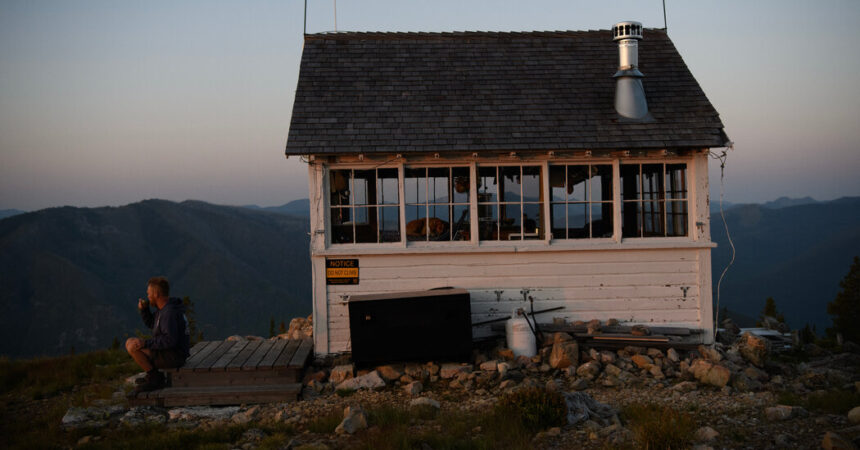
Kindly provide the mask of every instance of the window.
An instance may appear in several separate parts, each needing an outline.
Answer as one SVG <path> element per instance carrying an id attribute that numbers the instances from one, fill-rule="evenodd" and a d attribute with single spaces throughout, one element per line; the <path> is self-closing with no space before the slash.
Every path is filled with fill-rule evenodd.
<path id="1" fill-rule="evenodd" d="M 575 239 L 613 237 L 613 196 L 612 192 L 613 178 L 611 165 L 595 165 L 581 164 L 579 165 L 554 165 L 550 167 L 551 211 L 552 237 L 556 239 Z"/>
<path id="2" fill-rule="evenodd" d="M 481 240 L 509 240 L 544 239 L 542 175 L 541 166 L 480 166 L 478 170 L 478 192 L 479 236 Z"/>
<path id="3" fill-rule="evenodd" d="M 335 169 L 330 171 L 330 197 L 332 240 L 333 243 L 376 243 L 400 241 L 399 200 L 398 168 L 380 168 L 367 170 Z"/>
<path id="4" fill-rule="evenodd" d="M 688 234 L 688 218 L 686 164 L 621 164 L 622 208 L 622 237 L 684 236 Z"/>
<path id="5" fill-rule="evenodd" d="M 470 167 L 429 167 L 413 168 L 405 168 L 404 183 L 404 190 L 406 213 L 406 236 L 409 241 L 454 241 L 470 240 L 469 204 L 470 200 Z"/>

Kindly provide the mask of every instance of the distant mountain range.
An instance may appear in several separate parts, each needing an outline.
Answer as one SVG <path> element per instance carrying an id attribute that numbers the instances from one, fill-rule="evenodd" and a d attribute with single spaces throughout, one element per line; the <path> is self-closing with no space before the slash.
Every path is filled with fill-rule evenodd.
<path id="1" fill-rule="evenodd" d="M 164 274 L 171 280 L 173 296 L 190 296 L 194 303 L 198 322 L 206 338 L 222 338 L 232 334 L 268 334 L 270 318 L 279 322 L 311 314 L 311 275 L 308 255 L 309 207 L 305 198 L 274 208 L 221 206 L 195 201 L 176 202 L 149 200 L 120 207 L 90 208 L 61 207 L 20 214 L 0 220 L 0 305 L 5 313 L 0 317 L 0 354 L 14 357 L 57 354 L 101 348 L 144 329 L 136 310 L 137 298 L 144 296 L 147 278 Z M 722 285 L 720 307 L 727 307 L 742 326 L 752 325 L 770 295 L 794 328 L 813 323 L 821 331 L 831 323 L 825 305 L 834 298 L 854 256 L 860 254 L 860 196 L 821 203 L 811 199 L 780 199 L 760 205 L 724 205 L 725 217 L 738 253 Z M 730 248 L 719 214 L 712 211 L 712 238 L 719 246 L 713 251 L 712 270 L 715 302 L 718 278 L 730 257 Z"/>
<path id="2" fill-rule="evenodd" d="M 165 275 L 171 280 L 171 295 L 189 296 L 195 305 L 197 321 L 206 338 L 222 338 L 232 334 L 268 334 L 270 318 L 278 324 L 293 317 L 311 314 L 311 280 L 308 256 L 308 218 L 191 201 L 179 203 L 157 200 L 149 200 L 121 207 L 89 208 L 61 207 L 23 214 L 0 220 L 0 302 L 4 313 L 0 317 L 0 355 L 27 356 L 104 348 L 116 337 L 123 343 L 125 334 L 145 329 L 136 310 L 137 298 L 145 297 L 146 281 L 150 276 Z"/>
<path id="3" fill-rule="evenodd" d="M 727 273 L 721 288 L 721 307 L 756 318 L 763 308 L 767 297 L 774 297 L 778 311 L 785 313 L 786 321 L 795 329 L 808 324 L 816 326 L 820 333 L 832 322 L 826 311 L 826 304 L 834 299 L 839 289 L 839 282 L 848 272 L 854 256 L 860 255 L 860 197 L 846 197 L 828 202 L 816 202 L 811 199 L 782 199 L 762 205 L 736 205 L 724 211 L 729 232 L 736 249 L 736 260 Z M 731 250 L 723 224 L 718 215 L 712 211 L 711 224 L 712 239 L 719 245 L 712 253 L 712 271 L 715 302 L 719 276 L 731 257 Z"/>

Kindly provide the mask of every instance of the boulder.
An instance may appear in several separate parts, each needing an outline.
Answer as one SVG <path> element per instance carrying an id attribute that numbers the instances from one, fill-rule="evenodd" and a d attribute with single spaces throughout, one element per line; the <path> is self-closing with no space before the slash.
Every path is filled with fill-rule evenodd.
<path id="1" fill-rule="evenodd" d="M 387 382 L 391 382 L 399 379 L 402 375 L 402 373 L 394 368 L 390 365 L 384 365 L 376 368 L 376 370 L 383 379 Z"/>
<path id="2" fill-rule="evenodd" d="M 441 378 L 446 379 L 450 379 L 455 377 L 462 373 L 470 374 L 474 367 L 470 364 L 451 363 L 447 363 L 442 365 L 439 373 Z"/>
<path id="3" fill-rule="evenodd" d="M 334 367 L 329 375 L 329 381 L 336 384 L 340 383 L 348 379 L 353 378 L 354 367 L 352 363 L 347 365 L 341 365 Z"/>
<path id="4" fill-rule="evenodd" d="M 557 332 L 553 334 L 551 341 L 553 344 L 558 343 L 569 342 L 574 340 L 572 336 L 569 333 L 565 332 Z"/>
<path id="5" fill-rule="evenodd" d="M 480 364 L 480 369 L 484 371 L 489 371 L 493 372 L 497 371 L 498 367 L 498 361 L 496 360 L 489 360 L 491 361 L 486 361 Z"/>
<path id="6" fill-rule="evenodd" d="M 648 356 L 640 354 L 635 354 L 631 359 L 636 366 L 641 369 L 646 369 L 651 367 L 654 363 L 653 359 Z"/>
<path id="7" fill-rule="evenodd" d="M 590 383 L 588 379 L 582 378 L 578 378 L 570 384 L 571 389 L 575 391 L 581 391 L 588 388 Z"/>
<path id="8" fill-rule="evenodd" d="M 847 417 L 851 423 L 856 424 L 860 424 L 860 406 L 856 407 L 855 407 L 848 412 Z"/>
<path id="9" fill-rule="evenodd" d="M 557 342 L 553 344 L 552 350 L 549 361 L 550 367 L 557 369 L 563 369 L 572 366 L 577 366 L 579 362 L 579 349 L 578 344 L 574 341 L 567 341 L 563 342 Z"/>
<path id="10" fill-rule="evenodd" d="M 674 363 L 675 363 L 679 362 L 680 358 L 678 353 L 677 352 L 674 348 L 669 348 L 666 353 L 666 356 L 668 360 Z"/>
<path id="11" fill-rule="evenodd" d="M 655 379 L 660 380 L 664 379 L 665 377 L 664 373 L 660 367 L 656 365 L 652 365 L 649 370 L 649 372 Z"/>
<path id="12" fill-rule="evenodd" d="M 650 335 L 650 329 L 647 327 L 643 325 L 634 325 L 631 329 L 630 334 L 634 335 L 635 336 L 645 336 Z"/>
<path id="13" fill-rule="evenodd" d="M 618 319 L 612 318 L 611 318 L 606 321 L 606 326 L 618 326 L 619 324 L 619 323 Z"/>
<path id="14" fill-rule="evenodd" d="M 404 391 L 409 395 L 413 396 L 417 395 L 423 391 L 423 384 L 419 381 L 415 381 L 408 384 L 403 387 Z"/>
<path id="15" fill-rule="evenodd" d="M 226 421 L 233 417 L 241 409 L 237 406 L 221 407 L 197 406 L 191 406 L 189 407 L 174 408 L 167 411 L 168 418 L 171 422 L 176 421 L 191 421 L 204 419 L 216 421 Z"/>
<path id="16" fill-rule="evenodd" d="M 738 344 L 738 349 L 743 358 L 758 367 L 764 367 L 765 360 L 768 353 L 768 342 L 764 338 L 756 336 L 749 332 L 745 332 L 741 337 Z"/>
<path id="17" fill-rule="evenodd" d="M 385 382 L 375 370 L 366 374 L 346 380 L 337 385 L 336 389 L 339 390 L 375 389 L 385 387 Z"/>
<path id="18" fill-rule="evenodd" d="M 707 347 L 703 345 L 699 345 L 698 352 L 706 359 L 713 362 L 718 362 L 722 360 L 722 356 L 715 348 L 711 347 Z"/>
<path id="19" fill-rule="evenodd" d="M 599 362 L 595 361 L 590 361 L 584 364 L 583 364 L 578 367 L 576 372 L 578 376 L 592 380 L 600 373 L 601 367 Z"/>
<path id="20" fill-rule="evenodd" d="M 285 337 L 287 339 L 308 339 L 313 337 L 313 319 L 312 315 L 305 318 L 293 318 L 290 322 L 289 328 Z"/>
<path id="21" fill-rule="evenodd" d="M 695 382 L 689 381 L 683 381 L 670 388 L 674 391 L 683 393 L 690 392 L 696 390 L 697 386 Z"/>
<path id="22" fill-rule="evenodd" d="M 620 368 L 612 364 L 607 364 L 604 369 L 604 372 L 608 375 L 617 377 L 622 371 Z"/>
<path id="23" fill-rule="evenodd" d="M 757 391 L 762 388 L 762 384 L 757 380 L 750 378 L 742 373 L 733 375 L 731 382 L 732 387 L 739 392 L 744 392 Z"/>
<path id="24" fill-rule="evenodd" d="M 697 441 L 701 441 L 705 442 L 710 441 L 716 438 L 720 434 L 716 430 L 708 426 L 704 426 L 696 430 L 695 435 Z"/>
<path id="25" fill-rule="evenodd" d="M 821 447 L 825 450 L 855 450 L 858 448 L 852 442 L 844 438 L 833 432 L 827 431 L 822 440 Z"/>
<path id="26" fill-rule="evenodd" d="M 74 407 L 69 408 L 61 421 L 61 427 L 66 430 L 70 430 L 82 428 L 100 428 L 106 426 L 113 420 L 126 412 L 126 408 L 118 405 L 113 406 L 95 407 L 84 408 Z"/>
<path id="27" fill-rule="evenodd" d="M 600 362 L 604 364 L 613 364 L 617 360 L 617 356 L 615 353 L 607 351 L 601 351 L 600 354 Z"/>
<path id="28" fill-rule="evenodd" d="M 344 420 L 339 424 L 335 430 L 335 433 L 340 434 L 353 434 L 357 431 L 367 428 L 367 416 L 363 409 L 359 406 L 355 407 L 347 406 L 344 412 Z"/>
<path id="29" fill-rule="evenodd" d="M 702 382 L 713 386 L 723 388 L 729 381 L 731 376 L 731 372 L 723 366 L 719 365 L 713 365 L 713 366 L 707 373 L 707 374 Z"/>
<path id="30" fill-rule="evenodd" d="M 659 349 L 655 348 L 649 348 L 646 352 L 646 354 L 650 357 L 655 359 L 659 358 L 663 358 L 664 356 L 663 352 Z"/>
<path id="31" fill-rule="evenodd" d="M 768 420 L 773 421 L 780 421 L 789 419 L 792 415 L 793 409 L 791 406 L 783 405 L 778 405 L 773 407 L 769 407 L 765 409 L 765 416 Z"/>

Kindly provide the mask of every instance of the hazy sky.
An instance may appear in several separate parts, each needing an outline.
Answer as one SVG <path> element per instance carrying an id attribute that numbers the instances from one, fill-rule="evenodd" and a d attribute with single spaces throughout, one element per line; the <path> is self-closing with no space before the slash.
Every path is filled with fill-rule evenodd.
<path id="1" fill-rule="evenodd" d="M 283 156 L 302 49 L 303 1 L 182 1 L 0 0 L 0 208 L 36 209 L 62 205 L 90 206 L 121 205 L 148 198 L 196 199 L 223 204 L 277 205 L 308 196 L 306 167 L 297 159 Z M 726 176 L 726 200 L 734 202 L 762 202 L 781 196 L 812 196 L 820 201 L 860 193 L 860 22 L 859 1 L 666 1 L 669 35 L 721 116 L 735 148 L 729 155 Z M 450 1 L 340 0 L 336 2 L 338 31 L 515 31 L 606 29 L 619 20 L 639 20 L 647 27 L 663 27 L 662 1 Z M 334 0 L 308 0 L 307 32 L 334 31 Z M 719 187 L 719 170 L 711 169 L 713 194 Z"/>

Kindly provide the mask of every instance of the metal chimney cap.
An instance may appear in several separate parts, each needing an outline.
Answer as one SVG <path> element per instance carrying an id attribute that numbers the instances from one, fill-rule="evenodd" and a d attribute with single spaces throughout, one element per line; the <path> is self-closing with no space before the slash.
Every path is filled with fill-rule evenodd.
<path id="1" fill-rule="evenodd" d="M 624 22 L 619 22 L 613 25 L 612 29 L 613 33 L 613 41 L 617 41 L 625 39 L 633 39 L 642 40 L 642 23 L 635 21 L 622 21 Z"/>

